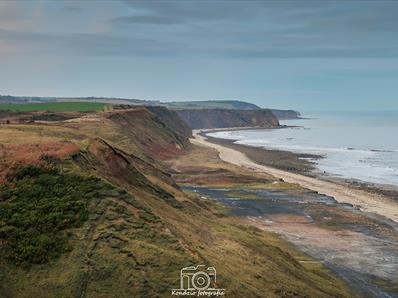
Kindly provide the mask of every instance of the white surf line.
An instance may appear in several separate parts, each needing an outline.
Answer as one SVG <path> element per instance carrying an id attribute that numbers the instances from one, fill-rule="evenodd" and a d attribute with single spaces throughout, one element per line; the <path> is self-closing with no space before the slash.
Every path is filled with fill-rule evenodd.
<path id="1" fill-rule="evenodd" d="M 376 213 L 392 220 L 398 223 L 398 203 L 395 202 L 381 195 L 373 194 L 346 186 L 335 183 L 285 171 L 258 164 L 249 159 L 246 155 L 239 151 L 220 145 L 208 142 L 206 138 L 198 134 L 205 130 L 193 130 L 193 138 L 189 140 L 194 144 L 209 147 L 218 151 L 219 156 L 223 161 L 240 166 L 252 171 L 264 172 L 290 183 L 295 183 L 300 185 L 305 188 L 333 197 L 340 203 L 348 203 L 354 205 L 362 211 Z"/>

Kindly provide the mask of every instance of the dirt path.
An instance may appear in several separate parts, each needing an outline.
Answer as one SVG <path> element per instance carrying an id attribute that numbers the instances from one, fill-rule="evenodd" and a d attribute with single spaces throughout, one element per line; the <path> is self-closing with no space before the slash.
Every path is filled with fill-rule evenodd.
<path id="1" fill-rule="evenodd" d="M 383 196 L 369 193 L 332 182 L 325 181 L 310 177 L 281 170 L 258 164 L 249 159 L 246 155 L 236 150 L 208 142 L 205 137 L 199 135 L 200 130 L 194 130 L 193 133 L 194 138 L 190 139 L 192 143 L 197 145 L 209 147 L 216 149 L 219 153 L 219 157 L 224 161 L 233 164 L 244 167 L 250 170 L 255 171 L 265 172 L 290 183 L 296 183 L 305 188 L 333 197 L 340 203 L 348 203 L 358 207 L 363 211 L 376 213 L 392 220 L 398 223 L 398 204 L 395 202 Z"/>

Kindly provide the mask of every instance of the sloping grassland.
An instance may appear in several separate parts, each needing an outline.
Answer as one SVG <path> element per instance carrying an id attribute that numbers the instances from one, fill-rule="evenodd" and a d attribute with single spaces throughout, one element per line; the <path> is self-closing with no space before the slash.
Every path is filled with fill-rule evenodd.
<path id="1" fill-rule="evenodd" d="M 98 111 L 103 110 L 108 104 L 97 102 L 49 102 L 47 103 L 34 103 L 20 104 L 0 103 L 0 111 L 10 111 L 25 112 L 40 111 L 63 112 L 77 112 Z"/>
<path id="2" fill-rule="evenodd" d="M 190 145 L 186 135 L 177 132 L 156 114 L 144 108 L 139 108 L 91 115 L 60 122 L 41 124 L 0 125 L 0 168 L 1 172 L 0 207 L 0 297 L 170 297 L 171 289 L 178 287 L 180 269 L 189 265 L 205 264 L 217 267 L 217 286 L 226 289 L 227 297 L 332 297 L 349 295 L 343 283 L 336 279 L 321 266 L 311 267 L 305 266 L 297 260 L 307 258 L 274 235 L 244 224 L 226 215 L 225 207 L 210 201 L 201 200 L 195 194 L 183 193 L 169 173 L 177 177 L 178 167 L 171 168 L 166 160 L 178 156 L 188 161 L 180 165 L 193 167 L 205 157 L 210 159 L 209 171 L 216 171 L 216 154 L 211 152 L 204 155 L 200 148 Z M 241 174 L 235 168 L 220 168 L 227 173 L 226 177 L 239 181 Z M 273 183 L 272 177 L 262 177 L 250 183 Z"/>

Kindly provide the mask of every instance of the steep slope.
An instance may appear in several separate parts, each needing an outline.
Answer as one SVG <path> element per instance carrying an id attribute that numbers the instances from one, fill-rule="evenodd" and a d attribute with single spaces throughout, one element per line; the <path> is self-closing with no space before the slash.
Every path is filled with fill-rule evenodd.
<path id="1" fill-rule="evenodd" d="M 164 107 L 154 106 L 150 106 L 146 107 L 149 111 L 153 113 L 165 124 L 172 130 L 177 133 L 185 137 L 190 137 L 192 134 L 191 128 L 183 121 L 182 121 L 177 113 Z"/>
<path id="2" fill-rule="evenodd" d="M 214 109 L 191 109 L 189 110 L 177 110 L 178 115 L 193 129 L 208 128 L 244 127 L 262 127 L 267 128 L 279 126 L 279 120 L 273 115 L 271 111 L 267 109 L 251 110 L 236 110 Z"/>
<path id="3" fill-rule="evenodd" d="M 49 124 L 10 125 L 0 126 L 0 142 L 22 149 L 29 145 L 36 153 L 26 160 L 20 159 L 14 171 L 8 173 L 0 190 L 0 297 L 170 297 L 171 289 L 178 287 L 180 269 L 189 265 L 204 264 L 217 267 L 217 286 L 226 289 L 228 297 L 274 297 L 281 296 L 314 297 L 349 296 L 342 283 L 323 270 L 304 267 L 293 255 L 298 253 L 276 236 L 246 225 L 237 219 L 228 216 L 223 206 L 182 191 L 166 171 L 167 165 L 157 158 L 160 149 L 168 152 L 161 155 L 162 159 L 172 154 L 184 156 L 187 151 L 198 150 L 189 146 L 187 139 L 172 130 L 151 112 L 145 108 L 101 114 Z M 45 145 L 53 142 L 66 146 L 69 150 L 45 151 Z M 60 246 L 52 246 L 50 234 L 61 238 Z M 19 236 L 19 250 L 13 250 L 13 235 Z M 3 210 L 21 210 L 28 218 Z M 14 158 L 7 147 L 2 147 L 9 154 L 3 156 L 6 160 Z M 58 213 L 71 215 L 64 222 Z M 167 150 L 176 145 L 180 146 L 179 150 Z M 23 204 L 29 197 L 31 204 Z M 160 147 L 154 151 L 154 144 Z M 37 166 L 26 167 L 29 163 Z"/>
<path id="4" fill-rule="evenodd" d="M 162 159 L 184 153 L 184 148 L 189 147 L 189 142 L 187 138 L 190 134 L 190 130 L 187 129 L 185 124 L 176 116 L 174 125 L 164 123 L 161 118 L 168 118 L 164 116 L 159 116 L 150 111 L 145 107 L 130 108 L 124 109 L 116 110 L 102 114 L 93 118 L 87 117 L 68 121 L 65 126 L 81 131 L 90 136 L 97 136 L 106 140 L 111 144 L 148 161 L 154 162 L 155 159 Z M 180 129 L 173 130 L 176 126 Z"/>
<path id="5" fill-rule="evenodd" d="M 280 120 L 291 119 L 295 119 L 300 118 L 300 112 L 292 110 L 287 110 L 271 109 L 272 113 Z"/>

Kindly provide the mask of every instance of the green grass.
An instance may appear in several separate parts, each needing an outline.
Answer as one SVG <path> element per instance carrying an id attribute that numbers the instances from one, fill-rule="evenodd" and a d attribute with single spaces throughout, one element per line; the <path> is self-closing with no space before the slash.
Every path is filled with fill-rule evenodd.
<path id="1" fill-rule="evenodd" d="M 66 234 L 67 229 L 81 226 L 88 218 L 88 205 L 90 200 L 103 197 L 112 188 L 97 178 L 62 173 L 55 169 L 45 169 L 34 166 L 29 166 L 21 169 L 10 183 L 0 186 L 0 255 L 18 265 L 29 265 L 33 263 L 44 263 L 70 249 Z"/>
<path id="2" fill-rule="evenodd" d="M 63 112 L 77 112 L 98 111 L 103 110 L 108 104 L 104 103 L 94 102 L 52 102 L 50 103 L 38 103 L 16 104 L 0 104 L 0 111 L 8 111 L 25 112 L 40 111 Z"/>
<path id="3" fill-rule="evenodd" d="M 206 101 L 193 101 L 175 102 L 171 102 L 163 103 L 162 105 L 168 108 L 173 109 L 214 109 L 218 108 L 223 109 L 259 109 L 259 107 L 253 104 L 247 102 L 232 100 L 210 100 Z"/>

